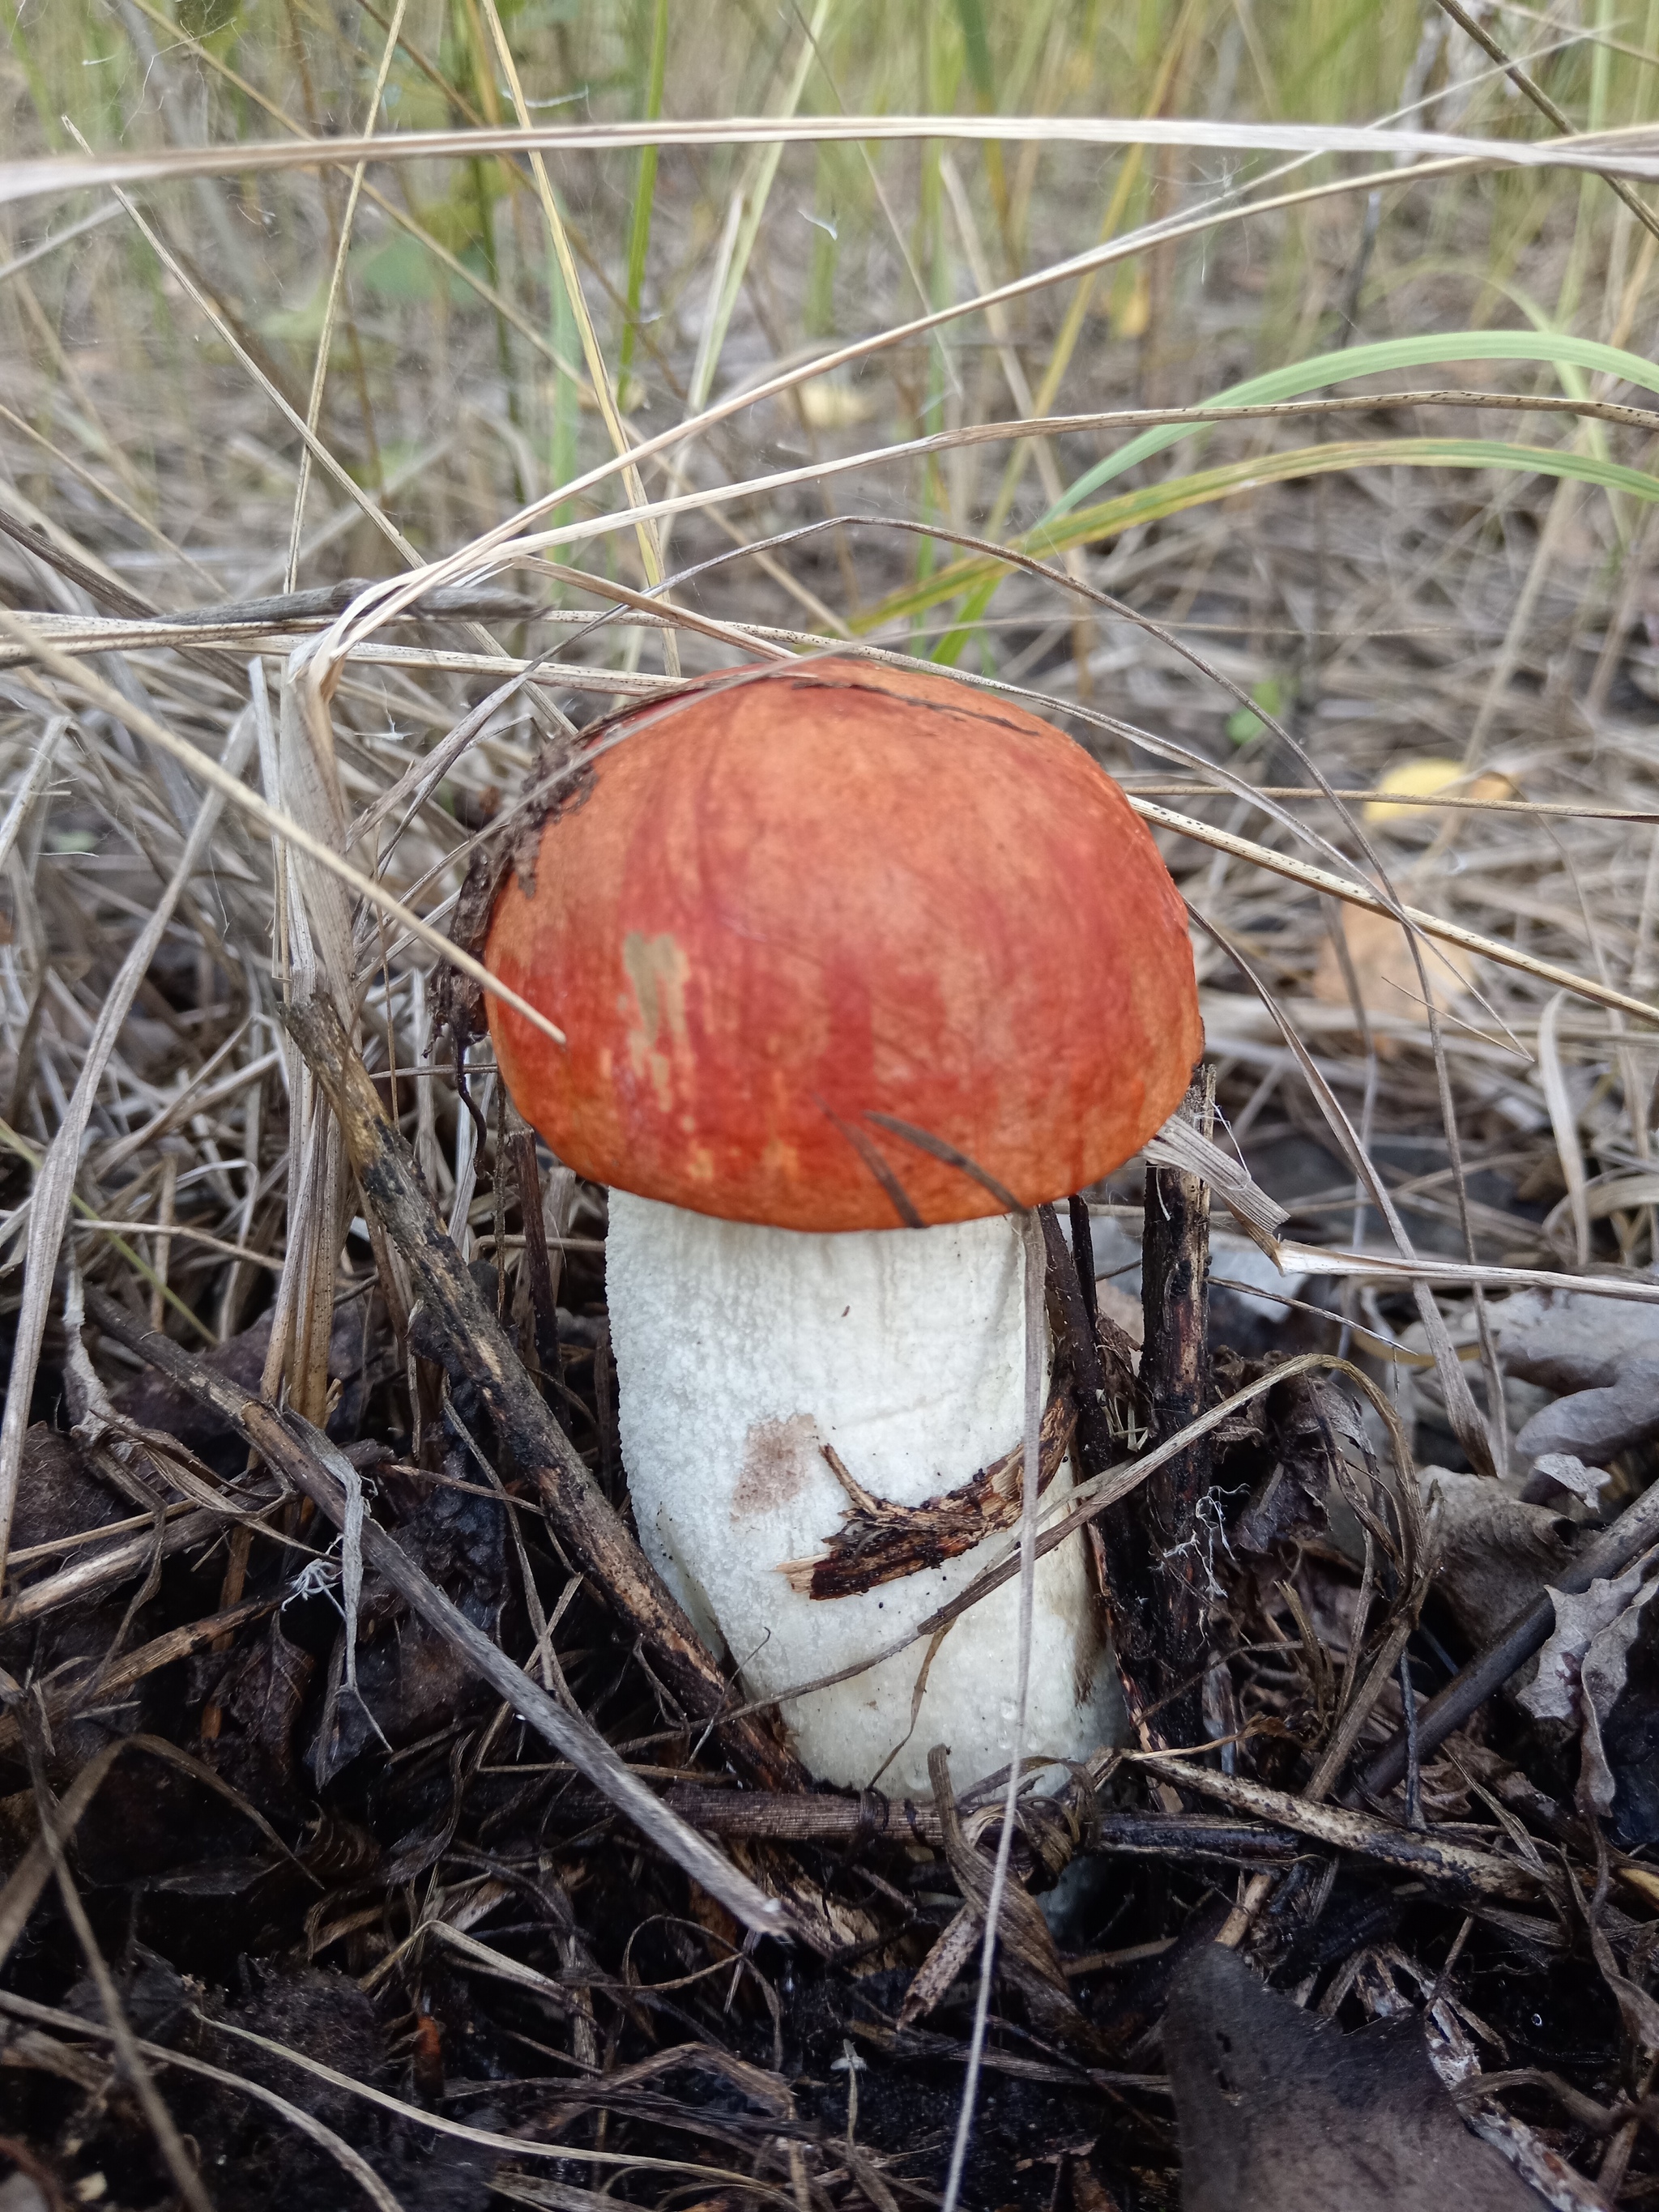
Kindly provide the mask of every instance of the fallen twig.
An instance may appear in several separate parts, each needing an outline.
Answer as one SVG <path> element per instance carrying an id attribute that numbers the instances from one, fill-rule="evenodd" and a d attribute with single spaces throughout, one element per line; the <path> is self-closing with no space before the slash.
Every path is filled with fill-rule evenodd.
<path id="1" fill-rule="evenodd" d="M 1529 1898 L 1554 1886 L 1550 1874 L 1427 1832 L 1395 1829 L 1368 1815 L 1305 1798 L 1157 1754 L 1125 1753 L 1125 1757 L 1173 1786 L 1209 1796 L 1236 1808 L 1299 1833 L 1323 1845 L 1380 1861 L 1462 1893 L 1486 1897 Z"/>
<path id="2" fill-rule="evenodd" d="M 524 1718 L 641 1830 L 747 1927 L 782 1937 L 794 1931 L 784 1905 L 766 1897 L 705 1839 L 656 1798 L 585 1717 L 558 1705 L 436 1586 L 386 1531 L 366 1518 L 361 1529 L 364 1560 Z M 234 1383 L 191 1358 L 167 1338 L 138 1328 L 114 1303 L 89 1287 L 87 1303 L 99 1327 L 125 1343 L 232 1425 L 274 1469 L 311 1500 L 336 1527 L 344 1529 L 348 1489 L 333 1463 L 349 1464 L 324 1435 L 296 1414 L 283 1415 Z"/>

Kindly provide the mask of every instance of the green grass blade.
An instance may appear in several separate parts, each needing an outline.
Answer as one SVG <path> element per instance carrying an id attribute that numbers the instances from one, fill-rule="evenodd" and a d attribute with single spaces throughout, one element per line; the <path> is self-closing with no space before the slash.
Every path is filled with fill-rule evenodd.
<path id="1" fill-rule="evenodd" d="M 1352 378 L 1428 365 L 1484 361 L 1548 364 L 1557 368 L 1570 395 L 1583 395 L 1583 373 L 1599 374 L 1659 392 L 1659 368 L 1638 355 L 1541 326 L 1529 331 L 1462 331 L 1379 342 L 1314 356 L 1241 382 L 1213 396 L 1208 404 L 1244 404 L 1286 399 Z M 1082 475 L 1028 534 L 1012 542 L 1027 550 L 1045 541 L 1057 549 L 1061 540 L 1042 541 L 1038 535 L 1108 482 L 1183 439 L 1202 434 L 1212 425 L 1166 425 L 1141 434 Z M 938 646 L 933 657 L 943 665 L 956 665 L 975 626 L 983 617 L 1004 574 L 982 565 L 979 580 L 960 611 L 960 619 Z M 882 622 L 910 596 L 902 593 L 867 618 Z M 1603 439 L 1590 439 L 1597 459 L 1605 459 Z M 940 572 L 939 580 L 963 573 L 958 563 Z M 1538 312 L 1522 301 L 1523 310 L 1538 321 Z"/>
<path id="2" fill-rule="evenodd" d="M 1600 373 L 1659 393 L 1659 367 L 1640 356 L 1595 341 L 1562 333 L 1464 331 L 1385 341 L 1320 355 L 1246 380 L 1213 396 L 1208 404 L 1248 404 L 1291 398 L 1329 384 L 1412 367 L 1478 360 L 1547 364 Z M 1169 425 L 1145 432 L 1080 477 L 1044 518 L 1045 522 L 1069 511 L 1102 485 L 1152 455 L 1201 430 L 1205 426 Z"/>
<path id="3" fill-rule="evenodd" d="M 727 331 L 762 224 L 783 150 L 781 140 L 758 148 L 752 157 L 743 190 L 743 209 L 729 262 L 713 308 L 710 328 L 701 348 L 689 402 L 690 412 L 705 405 L 713 385 Z M 781 109 L 781 115 L 793 118 L 814 64 L 830 9 L 830 0 L 818 0 L 810 25 L 803 24 L 804 37 Z"/>
<path id="4" fill-rule="evenodd" d="M 641 149 L 629 238 L 626 294 L 627 311 L 617 353 L 617 404 L 626 411 L 625 385 L 635 348 L 653 217 L 659 149 L 654 143 Z M 660 118 L 665 85 L 668 21 L 668 0 L 655 0 L 644 113 L 652 121 Z"/>
<path id="5" fill-rule="evenodd" d="M 956 0 L 968 70 L 977 98 L 987 112 L 994 110 L 996 104 L 996 87 L 982 0 Z"/>
<path id="6" fill-rule="evenodd" d="M 1233 462 L 1131 491 L 1096 505 L 1048 518 L 1013 542 L 1010 550 L 1045 560 L 1073 546 L 1108 539 L 1139 524 L 1156 521 L 1244 490 L 1321 474 L 1388 466 L 1497 468 L 1580 481 L 1659 502 L 1659 477 L 1588 453 L 1476 440 L 1423 438 L 1336 442 Z M 958 594 L 970 594 L 952 639 L 980 612 L 1007 569 L 990 556 L 975 555 L 950 565 L 860 617 L 854 627 L 861 634 L 914 618 Z"/>

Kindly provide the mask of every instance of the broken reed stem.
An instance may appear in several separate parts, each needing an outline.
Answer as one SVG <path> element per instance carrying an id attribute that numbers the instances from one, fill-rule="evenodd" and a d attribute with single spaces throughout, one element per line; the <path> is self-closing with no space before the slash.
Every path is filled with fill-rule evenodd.
<path id="1" fill-rule="evenodd" d="M 1207 1612 L 1199 1506 L 1211 1483 L 1212 1455 L 1208 1435 L 1200 1435 L 1156 1469 L 1139 1489 L 1089 1522 L 1089 1541 L 1130 1720 L 1147 1748 L 1164 1749 L 1200 1741 Z M 1146 1319 L 1138 1393 L 1153 1443 L 1170 1439 L 1200 1419 L 1208 1404 L 1208 1188 L 1200 1178 L 1184 1170 L 1157 1166 L 1148 1170 L 1143 1235 L 1143 1304 Z M 1108 1419 L 1109 1385 L 1094 1299 L 1092 1251 L 1085 1205 L 1072 1201 L 1073 1244 L 1068 1252 L 1052 1206 L 1038 1209 L 1075 1379 L 1078 1449 L 1086 1480 L 1104 1474 L 1121 1461 L 1125 1452 Z M 1213 1118 L 1213 1072 L 1206 1067 L 1193 1082 L 1180 1112 L 1206 1135 Z"/>
<path id="2" fill-rule="evenodd" d="M 1228 1778 L 1153 1754 L 1141 1771 L 1191 1790 L 1226 1796 L 1231 1816 L 1146 1808 L 1095 1812 L 1075 1849 L 1077 1856 L 1134 1856 L 1175 1862 L 1202 1861 L 1276 1869 L 1318 1848 L 1401 1870 L 1452 1899 L 1534 1899 L 1550 1883 L 1516 1862 L 1424 1832 L 1404 1831 L 1389 1821 L 1243 1783 L 1236 1797 L 1224 1788 Z M 778 1796 L 684 1783 L 669 1786 L 659 1800 L 702 1832 L 728 1838 L 845 1844 L 850 1850 L 871 1844 L 943 1845 L 944 1831 L 934 1803 L 888 1799 L 875 1790 L 851 1795 Z M 581 1834 L 614 1811 L 593 1791 L 572 1786 L 548 1800 L 546 1823 L 562 1833 Z M 1022 1827 L 1046 1820 L 1064 1832 L 1067 1818 L 1065 1800 L 1022 1802 Z M 982 1805 L 961 1816 L 972 1834 L 999 1808 Z"/>
<path id="3" fill-rule="evenodd" d="M 380 1220 L 442 1345 L 451 1374 L 479 1387 L 502 1447 L 520 1470 L 534 1480 L 552 1528 L 631 1634 L 638 1638 L 673 1695 L 697 1720 L 718 1723 L 722 1747 L 746 1779 L 765 1789 L 806 1788 L 807 1778 L 793 1756 L 760 1717 L 722 1720 L 729 1698 L 727 1681 L 695 1629 L 650 1565 L 517 1358 L 505 1331 L 441 1224 L 404 1139 L 394 1129 L 331 1002 L 319 998 L 283 1010 L 283 1018 L 335 1114 L 368 1209 Z"/>
<path id="4" fill-rule="evenodd" d="M 1139 1371 L 1140 1394 L 1152 1437 L 1162 1441 L 1188 1425 L 1206 1409 L 1210 1385 L 1208 1334 L 1209 1188 L 1198 1176 L 1181 1169 L 1155 1165 L 1147 1170 L 1142 1248 L 1144 1343 Z M 1164 1747 L 1201 1741 L 1200 1692 L 1194 1679 L 1202 1674 L 1208 1627 L 1207 1571 L 1200 1507 L 1212 1480 L 1212 1450 L 1207 1436 L 1198 1438 L 1150 1478 L 1128 1509 L 1139 1525 L 1158 1601 L 1150 1627 L 1162 1706 L 1148 1740 Z M 1189 1088 L 1179 1114 L 1207 1139 L 1214 1124 L 1214 1067 L 1206 1066 Z"/>
<path id="5" fill-rule="evenodd" d="M 801 1796 L 731 1790 L 705 1784 L 676 1784 L 664 1791 L 661 1801 L 701 1831 L 724 1837 L 793 1843 L 919 1843 L 939 1848 L 945 1839 L 939 1815 L 933 1802 L 889 1798 L 873 1789 L 855 1796 L 822 1792 Z M 1099 1813 L 1084 1850 L 1150 1855 L 1279 1860 L 1304 1849 L 1291 1829 L 1242 1819 L 1135 1810 Z M 614 1810 L 594 1791 L 572 1787 L 549 1801 L 547 1819 L 562 1832 L 578 1832 Z M 1021 1824 L 1042 1816 L 1042 1802 L 1021 1803 Z"/>

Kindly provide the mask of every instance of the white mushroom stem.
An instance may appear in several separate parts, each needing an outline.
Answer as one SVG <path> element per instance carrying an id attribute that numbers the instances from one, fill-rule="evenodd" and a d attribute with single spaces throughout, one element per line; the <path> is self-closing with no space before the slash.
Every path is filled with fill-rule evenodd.
<path id="1" fill-rule="evenodd" d="M 1012 1540 L 997 1534 L 963 1556 L 853 1596 L 816 1600 L 793 1589 L 784 1565 L 822 1555 L 850 1504 L 823 1450 L 831 1445 L 857 1484 L 880 1498 L 910 1507 L 959 1486 L 1021 1442 L 1024 1350 L 1021 1243 L 1003 1217 L 934 1229 L 817 1235 L 728 1223 L 613 1190 L 605 1263 L 623 1450 L 642 1546 L 704 1633 L 725 1644 L 750 1695 L 767 1695 L 836 1671 L 892 1642 L 959 1592 Z M 998 1769 L 1010 1756 L 1018 1662 L 1018 1585 L 1007 1583 L 953 1626 L 934 1659 L 914 1730 L 910 1704 L 927 1647 L 920 1644 L 843 1684 L 785 1703 L 784 1717 L 808 1768 L 836 1784 L 927 1795 L 928 1748 L 945 1743 L 959 1788 Z M 1029 1751 L 1074 1760 L 1122 1737 L 1123 1717 L 1113 1664 L 1097 1631 L 1079 1539 L 1039 1559 L 1025 1744 Z M 1069 1468 L 1055 1477 L 1049 1499 L 1070 1486 Z"/>

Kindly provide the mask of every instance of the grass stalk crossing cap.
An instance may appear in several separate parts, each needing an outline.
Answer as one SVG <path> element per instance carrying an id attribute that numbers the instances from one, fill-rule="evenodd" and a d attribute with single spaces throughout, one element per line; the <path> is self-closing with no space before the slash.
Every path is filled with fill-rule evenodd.
<path id="1" fill-rule="evenodd" d="M 1134 1152 L 1178 1104 L 1202 1042 L 1185 911 L 1152 837 L 1109 775 L 1079 745 L 1013 703 L 951 678 L 833 655 L 799 665 L 732 672 L 608 724 L 572 795 L 543 826 L 532 865 L 507 876 L 486 945 L 489 967 L 568 1034 L 561 1048 L 492 997 L 489 1029 L 513 1099 L 565 1163 L 596 1182 L 725 1219 L 819 1232 L 946 1224 L 1053 1199 L 1095 1182 Z"/>

